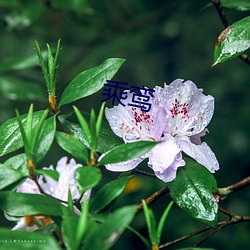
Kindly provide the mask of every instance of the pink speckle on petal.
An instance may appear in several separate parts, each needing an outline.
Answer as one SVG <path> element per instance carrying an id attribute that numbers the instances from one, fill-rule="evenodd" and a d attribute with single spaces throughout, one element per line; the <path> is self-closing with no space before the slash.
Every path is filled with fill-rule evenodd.
<path id="1" fill-rule="evenodd" d="M 170 111 L 172 115 L 172 119 L 173 118 L 178 115 L 186 121 L 190 116 L 189 117 L 187 107 L 190 105 L 187 103 L 180 103 L 176 98 L 174 103 L 172 103 L 172 109 L 171 107 Z"/>

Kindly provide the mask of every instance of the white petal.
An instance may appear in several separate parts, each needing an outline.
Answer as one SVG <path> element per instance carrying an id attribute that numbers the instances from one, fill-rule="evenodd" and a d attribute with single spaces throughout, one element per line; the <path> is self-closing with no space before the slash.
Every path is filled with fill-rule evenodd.
<path id="1" fill-rule="evenodd" d="M 157 177 L 165 182 L 169 182 L 173 180 L 176 176 L 177 168 L 185 165 L 185 163 L 183 159 L 182 160 L 181 150 L 176 143 L 174 138 L 169 137 L 166 141 L 164 141 L 156 146 L 150 151 L 149 156 L 149 160 L 148 164 L 154 171 Z"/>
<path id="2" fill-rule="evenodd" d="M 193 144 L 190 140 L 180 140 L 178 141 L 180 146 L 183 151 L 184 152 L 199 163 L 204 166 L 212 173 L 219 169 L 219 164 L 217 160 L 215 155 L 207 144 L 204 141 L 202 144 L 198 145 Z"/>
<path id="3" fill-rule="evenodd" d="M 15 231 L 16 230 L 30 231 L 34 231 L 35 230 L 39 228 L 36 225 L 30 226 L 27 225 L 25 221 L 25 219 L 23 216 L 11 230 Z"/>
<path id="4" fill-rule="evenodd" d="M 115 163 L 113 164 L 109 164 L 105 165 L 106 169 L 111 170 L 109 171 L 119 172 L 128 171 L 133 169 L 137 167 L 137 165 L 138 165 L 147 157 L 140 157 L 138 158 L 124 162 Z"/>
<path id="5" fill-rule="evenodd" d="M 39 194 L 40 194 L 40 192 L 35 182 L 29 178 L 27 178 L 17 189 L 16 191 L 22 193 Z"/>

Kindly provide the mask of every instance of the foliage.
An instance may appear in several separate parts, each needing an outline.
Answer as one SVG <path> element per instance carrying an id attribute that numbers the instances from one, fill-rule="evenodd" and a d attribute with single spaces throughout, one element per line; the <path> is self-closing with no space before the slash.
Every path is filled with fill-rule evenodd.
<path id="1" fill-rule="evenodd" d="M 10 57 L 0 63 L 0 92 L 4 98 L 18 106 L 15 117 L 9 117 L 0 125 L 0 207 L 6 218 L 24 223 L 23 230 L 36 232 L 11 231 L 5 228 L 0 228 L 0 249 L 65 249 L 117 249 L 121 237 L 125 231 L 141 240 L 144 248 L 158 249 L 164 246 L 163 242 L 168 241 L 165 232 L 171 232 L 172 228 L 180 226 L 176 223 L 171 226 L 165 221 L 172 221 L 169 212 L 175 202 L 181 210 L 174 210 L 179 212 L 181 218 L 184 210 L 189 216 L 194 225 L 201 223 L 208 229 L 219 230 L 230 223 L 217 221 L 220 219 L 219 210 L 230 216 L 229 222 L 249 221 L 249 217 L 238 216 L 219 208 L 221 191 L 213 174 L 193 159 L 185 157 L 185 166 L 178 168 L 176 179 L 166 184 L 157 179 L 152 180 L 152 174 L 144 171 L 131 171 L 118 175 L 109 175 L 103 166 L 117 163 L 121 165 L 128 161 L 131 162 L 152 152 L 161 142 L 153 140 L 141 140 L 125 143 L 115 135 L 104 118 L 106 104 L 102 104 L 97 115 L 93 107 L 88 114 L 86 106 L 90 98 L 100 101 L 100 91 L 106 82 L 114 77 L 125 61 L 121 56 L 105 59 L 100 63 L 93 61 L 97 66 L 82 70 L 81 62 L 73 69 L 67 78 L 58 66 L 61 60 L 63 72 L 74 60 L 74 55 L 68 55 L 67 48 L 61 53 L 61 44 L 64 40 L 59 39 L 55 50 L 47 43 L 47 50 L 42 50 L 37 39 L 34 46 L 38 55 L 18 56 Z M 105 3 L 91 6 L 88 2 L 75 0 L 70 5 L 67 0 L 34 1 L 27 4 L 20 0 L 0 1 L 6 24 L 10 30 L 25 30 L 41 19 L 46 12 L 55 11 L 55 19 L 59 13 L 67 13 L 81 20 L 82 15 L 88 20 L 96 9 L 106 7 Z M 244 17 L 226 28 L 219 36 L 215 45 L 213 65 L 222 64 L 247 52 L 250 46 L 249 17 Z M 59 155 L 55 149 L 76 159 L 78 163 L 73 178 L 67 176 L 69 183 L 50 193 L 43 187 L 58 183 L 62 177 L 59 169 L 41 168 L 50 162 L 50 154 Z M 151 203 L 159 199 L 161 195 L 158 191 L 140 203 L 136 204 L 146 193 L 140 193 L 139 183 L 135 184 L 137 199 L 134 201 L 127 188 L 135 178 L 145 181 L 142 186 L 152 191 L 154 186 L 169 188 L 169 198 L 162 200 L 164 210 L 155 206 L 150 209 Z M 100 18 L 96 24 L 100 30 L 88 28 L 85 35 L 75 22 L 73 36 L 85 37 L 87 44 L 96 43 L 96 53 L 102 50 L 102 46 L 98 44 L 99 30 L 106 38 L 111 33 L 102 31 L 105 27 Z M 244 12 L 250 9 L 248 1 L 224 1 L 221 6 Z M 137 0 L 138 8 L 142 7 L 150 21 L 161 12 L 152 3 L 152 7 Z M 46 83 L 42 86 L 33 81 L 41 81 L 36 72 L 37 57 Z M 34 184 L 36 191 L 22 192 L 19 188 L 29 180 Z M 145 218 L 137 224 L 148 228 L 149 237 L 142 232 L 136 223 L 143 207 Z M 166 24 L 165 35 L 169 38 L 175 35 L 171 22 Z M 52 194 L 55 191 L 60 191 L 65 189 L 67 193 L 67 200 Z M 57 79 L 64 79 L 69 83 L 65 86 L 57 85 Z M 109 43 L 110 48 L 119 43 L 119 39 Z M 35 104 L 21 106 L 20 101 Z M 212 249 L 210 248 L 198 248 L 198 243 L 193 249 Z M 171 8 L 168 3 L 161 8 Z M 119 20 L 117 14 L 113 13 L 115 19 Z M 93 50 L 89 56 L 95 57 Z M 80 45 L 74 52 L 80 51 Z M 131 247 L 131 243 L 127 243 L 127 248 Z M 130 6 L 125 2 L 125 9 Z M 122 38 L 126 41 L 125 32 Z M 160 216 L 159 224 L 155 223 Z M 250 60 L 244 55 L 245 61 Z M 137 11 L 135 5 L 133 11 Z M 56 30 L 54 36 L 58 36 Z"/>

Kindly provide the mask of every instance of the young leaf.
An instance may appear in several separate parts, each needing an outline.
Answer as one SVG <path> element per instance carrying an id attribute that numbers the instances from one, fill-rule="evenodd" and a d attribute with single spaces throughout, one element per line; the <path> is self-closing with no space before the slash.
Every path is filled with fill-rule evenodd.
<path id="1" fill-rule="evenodd" d="M 91 148 L 94 152 L 96 149 L 96 145 L 97 141 L 96 134 L 96 116 L 94 110 L 95 109 L 91 109 L 90 118 L 90 127 L 91 143 Z"/>
<path id="2" fill-rule="evenodd" d="M 106 152 L 119 145 L 124 144 L 123 140 L 114 134 L 107 122 L 103 121 L 102 120 L 102 125 L 100 131 L 99 138 L 96 151 L 102 153 Z M 80 140 L 86 147 L 90 148 L 89 143 L 88 143 L 86 138 L 83 133 L 81 128 L 78 123 L 76 118 L 71 114 L 67 114 L 69 115 L 65 115 L 59 116 L 60 123 L 61 122 L 66 130 Z M 85 113 L 84 114 L 85 117 L 89 118 L 89 114 Z"/>
<path id="3" fill-rule="evenodd" d="M 89 127 L 87 122 L 81 113 L 78 109 L 77 107 L 73 106 L 74 109 L 78 120 L 81 126 L 83 134 L 87 141 L 89 146 L 91 146 L 91 135 Z"/>
<path id="4" fill-rule="evenodd" d="M 82 72 L 79 74 L 72 80 L 64 91 L 61 98 L 59 106 L 62 106 L 80 99 L 93 94 L 100 90 L 103 87 L 106 80 L 110 80 L 116 73 L 123 63 L 124 63 L 125 59 L 117 58 L 108 59 L 98 66 Z"/>
<path id="5" fill-rule="evenodd" d="M 102 177 L 100 169 L 93 167 L 80 167 L 82 168 L 77 168 L 75 175 L 75 178 L 78 189 L 81 194 L 82 194 L 89 189 L 90 189 L 96 186 L 100 181 Z"/>
<path id="6" fill-rule="evenodd" d="M 96 137 L 98 141 L 99 137 L 101 129 L 102 124 L 103 116 L 104 111 L 105 103 L 102 103 L 102 107 L 101 105 L 100 111 L 96 122 Z"/>
<path id="7" fill-rule="evenodd" d="M 157 244 L 160 244 L 160 241 L 161 237 L 164 224 L 167 217 L 172 206 L 174 202 L 172 200 L 168 205 L 163 214 L 159 222 L 157 229 Z"/>
<path id="8" fill-rule="evenodd" d="M 150 141 L 135 141 L 137 142 L 133 142 L 125 144 L 120 145 L 116 147 L 103 156 L 100 161 L 97 165 L 100 166 L 104 165 L 109 164 L 126 161 L 134 159 L 143 155 L 150 151 L 158 142 Z"/>
<path id="9" fill-rule="evenodd" d="M 57 181 L 58 181 L 59 177 L 59 173 L 55 170 L 49 169 L 40 169 L 36 170 L 36 172 L 37 174 L 49 177 L 54 180 Z"/>
<path id="10" fill-rule="evenodd" d="M 89 162 L 88 157 L 88 153 L 86 148 L 84 144 L 77 139 L 77 138 L 72 135 L 62 132 L 56 132 L 56 139 L 61 148 L 63 149 L 70 154 L 76 159 L 83 164 L 88 165 Z"/>
<path id="11" fill-rule="evenodd" d="M 56 200 L 48 196 L 37 194 L 33 194 L 9 192 L 1 192 L 0 195 L 0 208 L 7 213 L 12 216 L 38 215 L 41 214 L 55 216 L 63 216 L 63 210 L 67 209 L 66 208 L 66 207 Z"/>
<path id="12" fill-rule="evenodd" d="M 219 63 L 225 62 L 241 54 L 245 51 L 250 47 L 250 16 L 246 17 L 228 27 L 220 34 L 216 43 L 214 53 L 214 62 L 213 66 Z"/>
<path id="13" fill-rule="evenodd" d="M 98 212 L 100 211 L 108 205 L 116 198 L 122 193 L 128 181 L 132 176 L 126 176 L 128 177 L 123 177 L 110 182 L 106 184 L 100 189 L 97 192 L 92 201 L 91 206 L 92 210 L 97 213 Z"/>
<path id="14" fill-rule="evenodd" d="M 127 206 L 116 210 L 116 211 L 109 215 L 107 219 L 105 220 L 103 224 L 93 227 L 92 228 L 92 229 L 89 233 L 86 240 L 86 244 L 84 245 L 83 250 L 96 249 L 108 250 L 117 240 L 129 224 L 130 224 L 134 217 L 137 207 L 135 206 Z"/>
<path id="15" fill-rule="evenodd" d="M 149 242 L 144 236 L 134 229 L 131 227 L 129 226 L 126 228 L 138 236 L 142 241 L 149 250 L 151 248 L 151 244 Z"/>
<path id="16" fill-rule="evenodd" d="M 16 117 L 8 120 L 0 126 L 0 156 L 2 156 L 6 154 L 14 151 L 22 147 L 23 145 L 23 141 L 21 135 L 17 118 Z M 34 112 L 33 117 L 33 127 L 37 124 L 42 115 L 43 111 L 37 111 L 39 112 Z M 25 127 L 26 120 L 27 118 L 27 114 L 19 116 L 24 127 Z"/>
<path id="17" fill-rule="evenodd" d="M 12 231 L 5 229 L 1 228 L 0 233 L 2 241 L 0 245 L 0 248 L 3 249 L 19 250 L 21 249 L 26 250 L 24 249 L 49 250 L 47 249 L 59 250 L 61 249 L 58 245 L 54 238 L 47 234 L 32 232 L 27 233 L 27 231 Z"/>
<path id="18" fill-rule="evenodd" d="M 216 194 L 218 190 L 216 181 L 213 176 L 205 167 L 194 161 L 190 159 L 185 159 L 186 163 L 186 166 L 179 169 L 176 179 L 168 184 L 170 190 L 170 194 L 173 199 L 178 205 L 181 208 L 188 213 L 193 217 L 212 227 L 216 227 L 217 223 L 218 205 L 213 195 L 215 192 Z"/>

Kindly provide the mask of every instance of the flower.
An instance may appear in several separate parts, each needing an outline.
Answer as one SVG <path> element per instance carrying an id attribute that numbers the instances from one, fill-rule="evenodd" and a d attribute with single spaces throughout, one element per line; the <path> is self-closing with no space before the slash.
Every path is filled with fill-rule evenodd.
<path id="1" fill-rule="evenodd" d="M 133 141 L 144 140 L 163 141 L 156 146 L 148 153 L 140 157 L 133 160 L 116 164 L 107 164 L 106 168 L 112 171 L 125 171 L 133 169 L 146 158 L 149 158 L 148 166 L 153 169 L 156 176 L 165 182 L 170 182 L 176 178 L 176 173 L 178 168 L 185 165 L 182 155 L 182 151 L 204 166 L 212 173 L 219 169 L 219 164 L 214 154 L 210 148 L 205 142 L 201 142 L 201 137 L 204 136 L 207 130 L 206 128 L 212 117 L 214 109 L 214 97 L 202 94 L 203 89 L 198 89 L 192 81 L 185 81 L 181 79 L 177 79 L 169 85 L 165 85 L 164 88 L 157 86 L 155 88 L 155 94 L 150 102 L 151 108 L 149 112 L 144 112 L 140 108 L 127 105 L 126 104 L 131 103 L 133 93 L 127 93 L 128 98 L 123 102 L 126 106 L 119 105 L 109 109 L 106 107 L 105 114 L 107 119 L 112 129 L 117 136 L 122 137 L 125 143 L 129 143 Z"/>
<path id="2" fill-rule="evenodd" d="M 74 179 L 75 172 L 78 167 L 81 167 L 81 165 L 76 163 L 74 159 L 70 159 L 69 163 L 67 157 L 64 157 L 59 160 L 55 169 L 52 165 L 48 168 L 43 168 L 46 169 L 55 170 L 59 173 L 59 177 L 57 181 L 49 177 L 45 176 L 40 176 L 38 179 L 38 183 L 45 193 L 63 201 L 68 201 L 68 190 L 70 190 L 73 199 L 77 199 L 81 196 L 77 188 L 76 183 Z M 38 229 L 38 225 L 41 226 L 46 225 L 53 222 L 49 217 L 41 216 L 25 216 L 20 219 L 17 224 L 12 230 L 20 230 L 20 229 L 29 231 L 33 231 Z M 35 182 L 28 178 L 15 190 L 22 193 L 41 194 Z M 90 197 L 90 190 L 85 192 L 80 202 Z"/>

